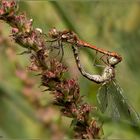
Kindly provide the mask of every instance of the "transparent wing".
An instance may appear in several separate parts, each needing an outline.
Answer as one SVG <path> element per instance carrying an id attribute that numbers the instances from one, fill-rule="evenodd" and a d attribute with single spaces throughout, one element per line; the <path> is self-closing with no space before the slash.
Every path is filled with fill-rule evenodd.
<path id="1" fill-rule="evenodd" d="M 108 105 L 106 110 L 106 112 L 105 112 L 108 116 L 112 118 L 112 120 L 119 120 L 120 119 L 120 114 L 116 104 L 115 104 L 113 97 L 111 94 L 109 94 L 109 87 L 108 87 L 108 89 L 107 89 L 107 96 L 108 96 Z M 109 85 L 108 85 L 109 86 Z"/>
<path id="2" fill-rule="evenodd" d="M 126 98 L 124 97 L 123 92 L 123 91 L 115 80 L 111 82 L 110 82 L 108 86 L 108 91 L 107 89 L 108 96 L 111 96 L 112 100 L 119 115 L 117 116 L 127 121 L 134 124 L 135 125 L 136 125 L 140 122 L 140 118 L 138 114 L 130 104 Z"/>
<path id="3" fill-rule="evenodd" d="M 118 120 L 120 117 L 119 111 L 115 103 L 114 104 L 114 99 L 111 97 L 114 97 L 110 95 L 108 91 L 109 91 L 109 84 L 105 83 L 99 88 L 97 96 L 97 100 L 98 106 L 101 112 L 105 114 L 106 116 L 110 117 L 115 120 Z"/>
<path id="4" fill-rule="evenodd" d="M 107 86 L 108 85 L 104 84 L 99 88 L 97 95 L 97 100 L 98 106 L 101 112 L 104 113 L 105 112 L 108 105 L 108 101 L 107 92 Z"/>

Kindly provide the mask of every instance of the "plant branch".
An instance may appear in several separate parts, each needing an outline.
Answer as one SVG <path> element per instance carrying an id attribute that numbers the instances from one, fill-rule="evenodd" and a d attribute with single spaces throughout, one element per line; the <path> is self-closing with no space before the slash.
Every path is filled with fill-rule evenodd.
<path id="1" fill-rule="evenodd" d="M 17 5 L 15 1 L 11 1 L 1 0 L 0 3 L 0 20 L 2 20 L 9 24 L 12 28 L 12 32 L 11 36 L 15 42 L 19 44 L 22 47 L 27 48 L 25 49 L 29 50 L 23 53 L 29 52 L 31 64 L 29 68 L 34 71 L 40 73 L 42 86 L 46 87 L 46 90 L 50 91 L 50 93 L 54 95 L 54 104 L 60 107 L 62 114 L 73 119 L 72 124 L 75 134 L 75 138 L 82 139 L 84 138 L 89 139 L 93 139 L 100 138 L 100 133 L 101 129 L 98 123 L 95 119 L 90 116 L 91 112 L 94 108 L 92 107 L 88 104 L 84 102 L 82 97 L 80 95 L 80 91 L 79 86 L 75 80 L 73 79 L 65 79 L 63 76 L 68 70 L 64 65 L 55 59 L 49 59 L 49 55 L 51 55 L 51 51 L 48 49 L 49 47 L 46 42 L 46 37 L 42 32 L 41 30 L 35 29 L 32 25 L 33 20 L 26 17 L 25 13 L 18 13 Z"/>

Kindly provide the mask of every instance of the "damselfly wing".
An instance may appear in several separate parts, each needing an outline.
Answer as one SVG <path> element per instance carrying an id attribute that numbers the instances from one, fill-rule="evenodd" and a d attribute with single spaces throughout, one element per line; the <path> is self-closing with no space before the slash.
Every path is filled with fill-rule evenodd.
<path id="1" fill-rule="evenodd" d="M 120 88 L 119 84 L 113 78 L 113 80 L 109 82 L 103 83 L 101 87 L 99 88 L 97 96 L 97 101 L 100 109 L 102 113 L 104 113 L 111 117 L 112 117 L 113 120 L 124 120 L 129 123 L 133 123 L 133 125 L 137 125 L 139 123 L 140 119 L 140 118 L 138 114 L 135 110 L 130 104 L 127 99 L 124 95 L 122 88 Z"/>

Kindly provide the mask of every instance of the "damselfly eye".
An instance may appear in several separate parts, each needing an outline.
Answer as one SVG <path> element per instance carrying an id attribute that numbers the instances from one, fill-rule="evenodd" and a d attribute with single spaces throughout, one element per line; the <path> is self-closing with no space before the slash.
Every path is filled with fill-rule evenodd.
<path id="1" fill-rule="evenodd" d="M 109 63 L 109 64 L 113 66 L 114 65 L 118 64 L 120 61 L 119 59 L 115 57 L 111 57 L 111 59 L 110 57 L 108 61 Z"/>
<path id="2" fill-rule="evenodd" d="M 57 38 L 59 34 L 59 32 L 55 29 L 57 28 L 53 28 L 48 32 L 50 33 L 48 33 L 50 37 L 55 38 Z"/>
<path id="3" fill-rule="evenodd" d="M 63 40 L 64 39 L 68 38 L 64 33 L 62 36 Z"/>

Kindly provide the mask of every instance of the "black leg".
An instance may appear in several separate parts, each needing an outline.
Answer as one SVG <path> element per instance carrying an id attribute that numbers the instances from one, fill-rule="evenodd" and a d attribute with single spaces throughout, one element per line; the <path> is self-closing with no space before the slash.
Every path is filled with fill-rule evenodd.
<path id="1" fill-rule="evenodd" d="M 60 48 L 62 51 L 62 55 L 60 61 L 61 62 L 62 62 L 64 54 L 64 50 L 62 42 L 60 42 Z"/>
<path id="2" fill-rule="evenodd" d="M 101 62 L 104 62 L 104 64 L 108 65 L 108 56 L 105 54 L 99 59 L 103 61 Z M 106 57 L 107 61 L 107 62 L 102 58 Z"/>
<path id="3" fill-rule="evenodd" d="M 96 51 L 95 57 L 93 62 L 93 66 L 100 67 L 104 68 L 106 66 L 96 64 L 96 60 L 98 52 Z M 101 59 L 101 58 L 100 57 L 100 59 Z"/>

